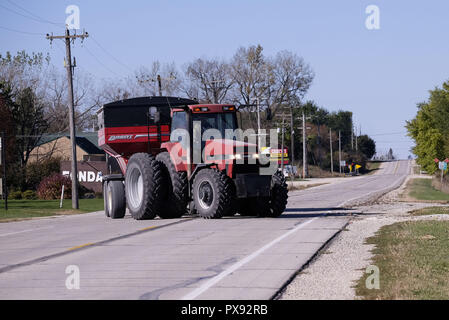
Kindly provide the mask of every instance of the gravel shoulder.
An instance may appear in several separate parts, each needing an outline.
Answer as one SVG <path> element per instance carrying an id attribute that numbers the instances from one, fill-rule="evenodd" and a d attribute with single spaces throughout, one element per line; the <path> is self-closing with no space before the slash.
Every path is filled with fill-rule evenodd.
<path id="1" fill-rule="evenodd" d="M 347 227 L 343 230 L 298 274 L 279 296 L 279 300 L 325 300 L 329 299 L 336 300 L 349 300 L 358 299 L 353 288 L 357 280 L 361 278 L 367 266 L 371 264 L 373 245 L 366 244 L 365 240 L 373 235 L 383 226 L 404 221 L 429 220 L 449 220 L 449 215 L 410 216 L 409 212 L 413 210 L 431 206 L 440 206 L 435 203 L 405 202 L 400 200 L 404 199 L 401 195 L 404 191 L 407 181 L 416 177 L 410 174 L 400 187 L 386 194 L 373 202 L 355 208 L 354 215 Z"/>

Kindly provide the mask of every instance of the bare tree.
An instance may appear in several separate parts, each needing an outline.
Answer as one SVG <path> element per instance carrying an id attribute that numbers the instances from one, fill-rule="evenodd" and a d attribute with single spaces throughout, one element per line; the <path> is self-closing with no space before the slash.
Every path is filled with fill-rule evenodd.
<path id="1" fill-rule="evenodd" d="M 150 68 L 143 66 L 138 69 L 135 74 L 135 79 L 128 79 L 128 84 L 132 85 L 136 84 L 137 91 L 135 92 L 135 96 L 142 96 L 146 95 L 155 96 L 159 95 L 159 89 L 158 76 L 160 77 L 161 85 L 161 91 L 167 96 L 176 95 L 180 91 L 182 79 L 174 63 L 161 64 L 158 60 L 152 63 Z"/>
<path id="2" fill-rule="evenodd" d="M 306 64 L 302 58 L 295 54 L 288 51 L 280 51 L 274 58 L 270 59 L 269 66 L 270 64 L 269 84 L 266 93 L 270 106 L 273 110 L 273 113 L 276 113 L 278 107 L 284 103 L 293 106 L 296 102 L 301 100 L 310 87 L 314 77 L 314 73 L 308 64 Z"/>
<path id="3" fill-rule="evenodd" d="M 49 126 L 48 133 L 60 133 L 68 131 L 69 124 L 68 123 L 69 116 L 68 103 L 68 93 L 66 76 L 62 73 L 58 73 L 57 69 L 53 68 L 48 72 L 45 98 L 46 104 L 46 115 Z M 90 126 L 88 121 L 91 117 L 94 107 L 97 106 L 98 98 L 93 79 L 89 74 L 78 71 L 74 77 L 74 102 L 76 126 L 78 130 L 83 130 Z"/>
<path id="4" fill-rule="evenodd" d="M 228 97 L 228 93 L 235 81 L 232 79 L 230 67 L 228 63 L 214 59 L 199 58 L 185 66 L 185 73 L 187 80 L 183 91 L 191 98 L 198 100 L 205 103 L 224 103 Z"/>
<path id="5" fill-rule="evenodd" d="M 242 47 L 238 49 L 231 61 L 231 67 L 232 77 L 235 83 L 235 86 L 233 92 L 233 102 L 239 104 L 247 106 L 242 109 L 252 128 L 257 127 L 257 120 L 256 107 L 254 104 L 256 99 L 263 100 L 270 83 L 270 79 L 269 76 L 271 67 L 262 52 L 263 50 L 262 46 L 258 45 L 246 48 Z"/>

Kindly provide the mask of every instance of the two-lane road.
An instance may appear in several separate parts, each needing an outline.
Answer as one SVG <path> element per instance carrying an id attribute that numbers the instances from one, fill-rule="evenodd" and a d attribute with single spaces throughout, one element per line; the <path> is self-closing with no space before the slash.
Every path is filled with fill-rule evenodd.
<path id="1" fill-rule="evenodd" d="M 107 219 L 102 212 L 80 215 L 0 224 L 0 299 L 271 299 L 299 269 L 330 239 L 345 226 L 349 219 L 347 212 L 342 206 L 351 204 L 353 200 L 362 198 L 399 185 L 410 171 L 409 161 L 387 162 L 376 175 L 349 178 L 341 182 L 289 193 L 288 211 L 276 219 L 265 218 L 237 217 L 209 220 L 190 218 L 167 220 L 135 221 L 128 216 L 122 220 Z M 67 289 L 66 280 L 74 275 L 65 273 L 68 266 L 75 266 L 79 269 L 80 289 Z"/>

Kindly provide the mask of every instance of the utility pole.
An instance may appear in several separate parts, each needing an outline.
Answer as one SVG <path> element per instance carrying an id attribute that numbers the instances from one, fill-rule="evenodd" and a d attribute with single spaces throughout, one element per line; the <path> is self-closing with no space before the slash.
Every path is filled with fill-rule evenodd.
<path id="1" fill-rule="evenodd" d="M 260 142 L 261 132 L 260 134 L 261 127 L 260 110 L 260 99 L 268 99 L 265 97 L 256 97 L 256 103 L 257 121 L 258 131 L 257 129 L 258 145 L 262 144 Z M 281 116 L 284 117 L 284 115 Z"/>
<path id="2" fill-rule="evenodd" d="M 0 164 L 2 165 L 3 169 L 3 174 L 2 185 L 3 195 L 5 203 L 5 210 L 8 210 L 8 200 L 7 202 L 8 194 L 7 190 L 6 171 L 7 173 L 6 167 L 7 163 L 6 162 L 6 143 L 5 134 L 3 131 L 1 134 L 0 147 L 1 151 L 0 158 Z"/>
<path id="3" fill-rule="evenodd" d="M 169 82 L 169 81 L 176 80 L 176 77 L 171 74 L 170 73 L 170 77 L 166 78 L 163 78 L 158 74 L 156 78 L 156 79 L 151 78 L 145 79 L 138 79 L 138 82 L 141 84 L 148 82 L 157 82 L 158 86 L 158 92 L 159 96 L 162 96 L 162 80 L 165 80 Z M 137 76 L 136 78 L 138 78 Z"/>
<path id="4" fill-rule="evenodd" d="M 82 42 L 83 40 L 88 37 L 88 33 L 84 32 L 80 35 L 70 35 L 69 29 L 66 29 L 66 32 L 64 36 L 55 36 L 47 34 L 46 38 L 51 41 L 55 39 L 64 39 L 66 46 L 66 61 L 65 66 L 67 70 L 68 86 L 69 92 L 68 92 L 70 137 L 71 141 L 71 155 L 72 189 L 72 209 L 79 209 L 78 190 L 78 173 L 77 169 L 76 146 L 76 130 L 75 126 L 74 105 L 73 82 L 73 74 L 72 76 L 73 69 L 71 57 L 71 46 L 70 41 L 74 42 L 77 38 L 81 38 Z"/>
<path id="5" fill-rule="evenodd" d="M 159 96 L 162 96 L 162 91 L 161 76 L 159 75 L 157 75 L 157 79 L 159 92 Z"/>
<path id="6" fill-rule="evenodd" d="M 352 124 L 351 137 L 351 150 L 355 149 L 354 148 L 354 127 Z"/>
<path id="7" fill-rule="evenodd" d="M 282 128 L 281 126 L 282 133 L 281 154 L 281 171 L 283 175 L 284 173 L 284 121 L 285 117 L 284 116 L 284 111 L 282 114 Z"/>
<path id="8" fill-rule="evenodd" d="M 339 129 L 339 171 L 341 175 L 341 132 Z"/>
<path id="9" fill-rule="evenodd" d="M 294 165 L 294 159 L 295 161 L 294 154 L 294 125 L 293 110 L 293 106 L 290 106 L 290 111 L 291 113 L 290 118 L 291 136 L 291 163 L 293 167 Z"/>
<path id="10" fill-rule="evenodd" d="M 332 139 L 332 130 L 330 127 L 329 132 L 330 148 L 330 153 L 331 169 L 331 173 L 333 177 L 333 156 Z"/>
<path id="11" fill-rule="evenodd" d="M 257 130 L 258 138 L 258 145 L 260 145 L 260 131 L 261 127 L 260 116 L 260 105 L 259 98 L 256 98 L 257 110 L 257 118 L 258 132 Z"/>
<path id="12" fill-rule="evenodd" d="M 308 176 L 308 166 L 307 161 L 306 134 L 305 115 L 304 110 L 302 114 L 303 126 L 302 130 L 303 132 L 303 179 Z"/>

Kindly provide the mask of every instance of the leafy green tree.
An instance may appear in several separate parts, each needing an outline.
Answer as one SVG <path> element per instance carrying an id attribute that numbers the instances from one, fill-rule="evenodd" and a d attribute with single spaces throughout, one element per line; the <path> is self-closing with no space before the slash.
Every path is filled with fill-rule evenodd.
<path id="1" fill-rule="evenodd" d="M 410 121 L 407 121 L 406 127 L 408 131 L 408 135 L 415 141 L 415 146 L 412 151 L 417 155 L 417 163 L 423 167 L 426 171 L 432 174 L 436 172 L 438 168 L 434 161 L 435 158 L 444 159 L 449 156 L 449 142 L 447 138 L 449 134 L 449 81 L 442 84 L 442 88 L 436 88 L 430 91 L 430 96 L 427 102 L 418 104 L 418 111 L 416 117 Z"/>
<path id="2" fill-rule="evenodd" d="M 372 158 L 376 152 L 376 145 L 373 139 L 372 139 L 367 135 L 363 135 L 358 137 L 358 147 L 359 149 L 365 156 L 368 159 Z"/>

